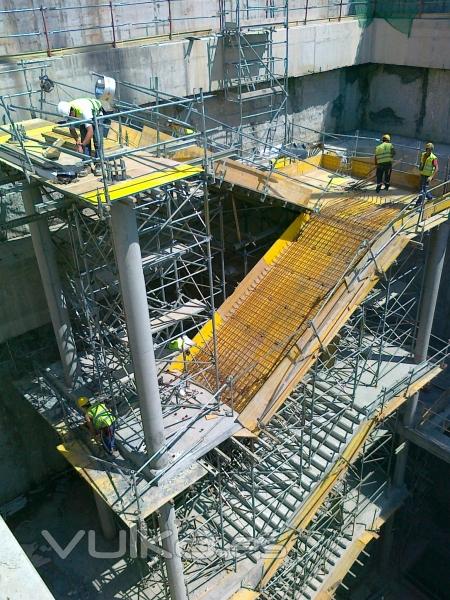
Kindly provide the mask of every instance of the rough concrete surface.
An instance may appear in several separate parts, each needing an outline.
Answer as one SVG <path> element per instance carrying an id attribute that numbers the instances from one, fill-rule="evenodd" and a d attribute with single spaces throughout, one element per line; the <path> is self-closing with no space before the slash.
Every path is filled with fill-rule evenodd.
<path id="1" fill-rule="evenodd" d="M 30 238 L 28 236 L 9 240 L 0 244 L 0 343 L 47 323 L 49 319 L 48 310 L 34 253 Z"/>
<path id="2" fill-rule="evenodd" d="M 438 142 L 448 143 L 450 139 L 450 95 L 444 91 L 450 89 L 450 71 L 387 65 L 378 65 L 362 72 L 368 88 L 368 101 L 363 111 L 362 122 L 363 126 L 370 129 L 385 129 L 397 134 L 412 137 L 426 138 Z"/>
<path id="3" fill-rule="evenodd" d="M 86 600 L 145 599 L 145 580 L 141 581 L 148 571 L 146 561 L 139 559 L 131 559 L 128 554 L 120 551 L 119 538 L 109 541 L 105 540 L 100 531 L 95 503 L 91 491 L 79 476 L 74 473 L 57 480 L 40 492 L 28 495 L 28 503 L 25 508 L 8 519 L 8 523 L 17 539 L 30 557 L 38 572 L 56 599 Z M 46 530 L 63 550 L 78 535 L 79 540 L 67 557 L 63 558 L 52 547 L 52 539 L 42 534 Z M 109 557 L 94 557 L 92 550 L 96 553 L 110 553 Z M 89 544 L 89 531 L 92 540 Z"/>
<path id="4" fill-rule="evenodd" d="M 38 574 L 33 565 L 3 520 L 0 515 L 0 537 L 2 545 L 2 550 L 0 564 L 0 587 L 1 597 L 5 600 L 28 600 L 33 597 L 42 600 L 51 600 L 54 598 Z"/>
<path id="5" fill-rule="evenodd" d="M 113 4 L 113 15 L 107 3 L 97 3 L 96 10 L 92 10 L 92 0 L 80 0 L 70 3 L 57 0 L 49 0 L 45 5 L 45 11 L 41 11 L 35 0 L 22 0 L 20 8 L 29 10 L 25 13 L 17 12 L 6 12 L 0 15 L 0 30 L 2 34 L 0 41 L 0 52 L 11 55 L 23 52 L 35 52 L 48 49 L 44 26 L 44 18 L 48 35 L 49 48 L 56 49 L 103 44 L 111 44 L 115 36 L 116 42 L 155 36 L 213 30 L 217 31 L 220 27 L 221 0 L 177 0 L 170 3 L 166 0 L 159 2 L 137 2 L 127 1 Z M 348 3 L 340 9 L 326 0 L 315 0 L 310 5 L 308 12 L 308 20 L 325 19 L 348 14 Z M 248 5 L 254 8 L 245 14 L 246 20 L 259 22 L 271 20 L 263 3 L 253 2 Z M 305 0 L 289 0 L 291 21 L 302 21 L 305 16 Z M 226 0 L 226 21 L 233 21 L 236 4 L 233 0 Z M 18 8 L 15 0 L 4 0 L 2 9 L 6 11 Z M 280 17 L 276 14 L 271 19 L 279 21 Z M 18 32 L 24 35 L 18 37 Z"/>
<path id="6" fill-rule="evenodd" d="M 7 375 L 1 376 L 0 399 L 0 506 L 12 500 L 57 473 L 67 469 L 67 464 L 57 451 L 58 438 L 55 432 L 25 400 L 17 391 Z"/>

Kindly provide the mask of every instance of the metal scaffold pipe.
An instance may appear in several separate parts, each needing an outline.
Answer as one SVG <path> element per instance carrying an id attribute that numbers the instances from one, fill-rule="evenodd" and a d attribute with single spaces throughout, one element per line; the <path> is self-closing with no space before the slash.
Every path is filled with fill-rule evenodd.
<path id="1" fill-rule="evenodd" d="M 432 230 L 430 242 L 430 249 L 427 261 L 423 293 L 420 312 L 419 323 L 415 352 L 415 359 L 417 363 L 424 361 L 427 357 L 433 323 L 441 279 L 446 253 L 449 230 L 449 221 L 448 220 L 436 229 Z"/>
<path id="2" fill-rule="evenodd" d="M 431 232 L 430 245 L 425 267 L 422 298 L 420 307 L 419 318 L 415 350 L 415 363 L 421 363 L 427 359 L 430 341 L 441 279 L 446 253 L 449 231 L 449 221 L 447 221 Z M 410 400 L 406 409 L 403 421 L 404 427 L 412 427 L 416 415 L 419 393 L 416 393 Z"/>
<path id="3" fill-rule="evenodd" d="M 34 250 L 55 335 L 61 360 L 66 385 L 72 387 L 76 379 L 78 368 L 78 362 L 76 348 L 65 298 L 60 279 L 49 228 L 47 220 L 43 218 L 29 222 L 29 227 Z M 37 185 L 23 184 L 22 195 L 26 216 L 36 215 L 35 205 L 42 202 L 41 192 Z"/>
<path id="4" fill-rule="evenodd" d="M 161 533 L 165 532 L 169 535 L 162 535 L 162 546 L 167 556 L 165 561 L 167 572 L 167 576 L 170 593 L 172 600 L 187 600 L 187 594 L 184 579 L 183 568 L 178 541 L 178 529 L 175 520 L 175 510 L 173 500 L 163 505 L 159 510 L 159 525 Z"/>
<path id="5" fill-rule="evenodd" d="M 162 408 L 159 390 L 157 372 L 142 261 L 136 217 L 132 200 L 124 199 L 111 205 L 111 225 L 115 252 L 119 275 L 123 303 L 127 325 L 128 337 L 133 364 L 142 422 L 148 457 L 157 456 L 150 464 L 151 469 L 161 469 L 168 464 L 167 453 L 159 453 L 166 443 L 164 429 Z M 168 582 L 172 600 L 187 600 L 181 557 L 176 550 L 178 546 L 178 533 L 175 521 L 175 511 L 173 503 L 169 502 L 159 510 L 159 523 L 163 546 L 166 553 L 165 560 Z"/>
<path id="6" fill-rule="evenodd" d="M 449 232 L 449 220 L 431 232 L 430 246 L 425 266 L 425 271 L 422 296 L 419 314 L 419 319 L 415 349 L 415 363 L 421 363 L 427 359 L 432 329 L 442 273 L 444 265 Z M 403 450 L 398 456 L 394 477 L 394 485 L 403 485 L 406 467 L 408 443 L 405 442 Z M 403 419 L 403 426 L 408 427 L 413 426 L 415 420 L 419 396 L 417 392 L 408 402 Z"/>
<path id="7" fill-rule="evenodd" d="M 428 255 L 426 260 L 421 301 L 420 305 L 417 335 L 414 356 L 416 364 L 422 362 L 427 359 L 432 329 L 440 284 L 445 258 L 449 232 L 449 221 L 445 221 L 437 230 L 432 230 Z M 380 558 L 381 573 L 389 573 L 391 568 L 391 557 L 394 535 L 394 521 L 392 517 L 385 526 L 382 549 Z M 404 487 L 409 447 L 409 442 L 403 439 L 398 451 L 393 477 L 393 484 L 395 488 Z M 409 399 L 403 418 L 403 427 L 410 427 L 414 425 L 419 397 L 419 392 Z"/>

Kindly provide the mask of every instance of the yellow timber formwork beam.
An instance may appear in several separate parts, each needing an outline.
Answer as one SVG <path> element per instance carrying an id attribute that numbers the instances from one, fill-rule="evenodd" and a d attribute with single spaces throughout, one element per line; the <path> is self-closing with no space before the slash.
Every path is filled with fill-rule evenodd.
<path id="1" fill-rule="evenodd" d="M 51 131 L 56 126 L 52 122 L 41 119 L 29 119 L 31 120 L 22 121 L 19 123 L 23 128 L 24 126 L 27 136 L 35 138 L 47 133 Z M 11 139 L 12 133 L 8 133 L 6 130 L 11 131 L 12 127 L 5 124 L 0 130 L 0 144 L 7 143 Z"/>
<path id="2" fill-rule="evenodd" d="M 186 164 L 175 165 L 171 168 L 158 171 L 139 177 L 121 182 L 108 186 L 109 201 L 115 201 L 128 196 L 157 187 L 196 175 L 202 172 L 202 168 Z M 83 200 L 97 206 L 99 202 L 106 203 L 107 201 L 104 188 L 101 187 L 80 196 Z"/>
<path id="3" fill-rule="evenodd" d="M 371 541 L 380 537 L 378 532 L 381 528 L 393 515 L 401 505 L 407 494 L 405 490 L 403 493 L 399 494 L 394 502 L 388 501 L 387 506 L 385 505 L 378 516 L 370 526 L 372 528 L 365 530 L 359 534 L 357 538 L 352 541 L 342 557 L 337 563 L 325 579 L 319 589 L 315 600 L 332 600 L 337 590 L 353 564 L 364 549 Z"/>
<path id="4" fill-rule="evenodd" d="M 241 589 L 233 596 L 233 600 L 255 600 L 259 597 L 259 593 L 252 590 L 242 589 Z"/>
<path id="5" fill-rule="evenodd" d="M 380 538 L 377 532 L 386 520 L 380 516 L 373 524 L 373 530 L 363 532 L 360 537 L 351 544 L 351 547 L 346 556 L 345 563 L 339 565 L 333 572 L 333 583 L 328 583 L 326 589 L 320 590 L 315 599 L 316 600 L 332 600 L 337 589 L 347 574 L 353 564 L 364 549 L 372 540 Z"/>

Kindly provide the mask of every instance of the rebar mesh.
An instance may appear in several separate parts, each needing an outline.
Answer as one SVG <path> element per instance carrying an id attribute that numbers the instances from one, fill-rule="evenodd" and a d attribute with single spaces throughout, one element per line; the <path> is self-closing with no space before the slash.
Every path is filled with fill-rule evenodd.
<path id="1" fill-rule="evenodd" d="M 252 283 L 237 300 L 217 331 L 217 343 L 220 385 L 232 377 L 234 387 L 233 406 L 239 413 L 243 410 L 279 362 L 290 350 L 316 313 L 322 300 L 343 275 L 362 242 L 370 240 L 390 222 L 400 209 L 398 206 L 376 204 L 370 196 L 358 196 L 337 203 L 314 215 L 295 241 L 290 244 L 258 281 Z M 198 374 L 213 352 L 212 341 L 204 346 L 188 366 L 191 375 L 202 385 L 207 385 L 213 390 L 216 384 L 215 373 L 209 372 Z"/>

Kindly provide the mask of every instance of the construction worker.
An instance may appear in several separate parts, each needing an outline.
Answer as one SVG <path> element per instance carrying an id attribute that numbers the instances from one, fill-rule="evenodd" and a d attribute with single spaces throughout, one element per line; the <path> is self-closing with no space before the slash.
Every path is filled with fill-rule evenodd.
<path id="1" fill-rule="evenodd" d="M 194 134 L 194 130 L 190 128 L 186 127 L 175 122 L 171 119 L 168 120 L 168 125 L 171 131 L 173 138 L 174 136 L 176 138 Z"/>
<path id="2" fill-rule="evenodd" d="M 59 114 L 67 118 L 71 117 L 75 119 L 91 121 L 91 122 L 83 123 L 79 125 L 79 134 L 76 127 L 70 127 L 70 133 L 76 142 L 77 151 L 87 156 L 93 157 L 98 156 L 98 152 L 103 136 L 103 127 L 99 127 L 99 132 L 95 132 L 93 118 L 104 113 L 100 100 L 93 98 L 79 98 L 69 102 L 63 101 L 59 102 L 58 107 Z"/>
<path id="3" fill-rule="evenodd" d="M 438 172 L 438 160 L 434 152 L 434 145 L 431 143 L 427 143 L 424 152 L 422 152 L 419 166 L 420 176 L 420 191 L 418 199 L 419 202 L 423 202 L 425 198 L 428 199 L 434 198 L 429 190 L 429 185 Z"/>
<path id="4" fill-rule="evenodd" d="M 184 354 L 188 354 L 190 350 L 195 344 L 187 335 L 183 335 L 169 342 L 168 346 L 170 350 L 177 351 Z"/>
<path id="5" fill-rule="evenodd" d="M 187 366 L 187 358 L 190 353 L 191 349 L 196 344 L 186 335 L 182 335 L 174 340 L 170 341 L 168 345 L 169 349 L 173 351 L 177 351 L 177 352 L 182 354 L 183 360 L 183 371 L 185 371 Z"/>
<path id="6" fill-rule="evenodd" d="M 115 428 L 116 418 L 106 406 L 104 403 L 100 402 L 94 404 L 85 396 L 80 396 L 77 402 L 79 408 L 83 411 L 88 429 L 93 436 L 100 436 L 103 447 L 108 454 L 113 454 L 115 447 Z"/>
<path id="7" fill-rule="evenodd" d="M 392 165 L 395 154 L 395 149 L 393 145 L 389 134 L 384 134 L 380 144 L 376 147 L 375 152 L 376 176 L 377 185 L 376 188 L 376 193 L 380 193 L 383 182 L 385 190 L 389 189 L 392 170 Z"/>

